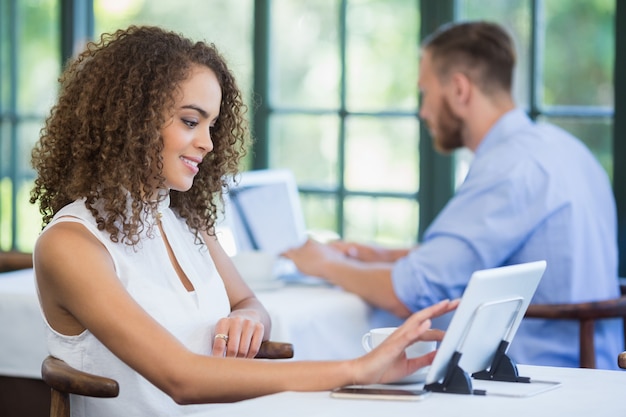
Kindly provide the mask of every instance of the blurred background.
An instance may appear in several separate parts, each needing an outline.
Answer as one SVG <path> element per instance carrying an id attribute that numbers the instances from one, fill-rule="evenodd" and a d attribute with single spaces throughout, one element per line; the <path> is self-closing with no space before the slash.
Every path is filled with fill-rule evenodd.
<path id="1" fill-rule="evenodd" d="M 417 117 L 419 102 L 417 86 L 419 41 L 445 21 L 485 18 L 502 23 L 515 38 L 519 61 L 515 79 L 516 101 L 535 119 L 550 121 L 572 132 L 590 148 L 613 180 L 622 225 L 626 222 L 626 199 L 624 162 L 626 126 L 626 85 L 617 75 L 626 73 L 626 4 L 617 0 L 159 0 L 0 0 L 0 249 L 30 251 L 41 228 L 41 215 L 28 201 L 34 173 L 30 165 L 30 151 L 57 94 L 57 79 L 65 62 L 90 39 L 130 24 L 154 24 L 174 30 L 194 39 L 214 42 L 223 53 L 236 75 L 250 107 L 249 117 L 255 141 L 242 169 L 286 168 L 294 171 L 308 228 L 315 231 L 329 231 L 347 239 L 401 247 L 418 242 L 422 233 L 463 179 L 472 156 L 463 150 L 447 157 L 434 153 L 429 136 Z M 626 231 L 620 233 L 620 240 L 626 240 Z"/>

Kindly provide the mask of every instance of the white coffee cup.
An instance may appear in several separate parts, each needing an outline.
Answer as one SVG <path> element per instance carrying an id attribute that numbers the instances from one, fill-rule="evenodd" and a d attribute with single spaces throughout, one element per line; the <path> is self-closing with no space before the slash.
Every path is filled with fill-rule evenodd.
<path id="1" fill-rule="evenodd" d="M 396 327 L 386 327 L 382 328 L 374 328 L 362 336 L 362 347 L 368 352 L 375 348 L 381 343 L 392 333 L 398 328 Z M 406 348 L 406 352 L 407 358 L 412 358 L 424 355 L 436 349 L 436 341 L 419 341 Z M 407 376 L 396 382 L 397 383 L 416 383 L 424 381 L 430 367 L 430 366 L 421 368 L 413 374 Z"/>

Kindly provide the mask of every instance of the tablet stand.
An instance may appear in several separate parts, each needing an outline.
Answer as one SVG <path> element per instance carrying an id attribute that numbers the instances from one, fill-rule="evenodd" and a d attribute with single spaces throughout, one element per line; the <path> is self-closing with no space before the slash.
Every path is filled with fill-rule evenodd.
<path id="1" fill-rule="evenodd" d="M 514 307 L 511 311 L 512 319 L 504 330 L 504 336 L 497 347 L 490 365 L 487 369 L 473 373 L 472 377 L 477 379 L 510 382 L 530 383 L 530 377 L 519 377 L 517 367 L 514 361 L 506 355 L 509 344 L 508 338 L 512 338 L 512 324 L 520 313 L 521 298 L 515 298 L 480 304 L 474 313 L 457 350 L 452 355 L 442 382 L 436 382 L 424 385 L 424 389 L 435 392 L 477 395 L 486 395 L 486 390 L 473 390 L 470 376 L 459 364 L 462 357 L 462 348 L 480 311 L 485 311 L 488 307 L 508 305 Z"/>
<path id="2" fill-rule="evenodd" d="M 493 360 L 488 370 L 479 371 L 471 375 L 473 378 L 483 380 L 489 380 L 509 382 L 513 382 L 530 383 L 530 378 L 519 376 L 517 367 L 514 361 L 506 355 L 506 351 L 509 345 L 509 342 L 502 340 L 497 350 Z"/>
<path id="3" fill-rule="evenodd" d="M 456 351 L 453 355 L 450 361 L 444 378 L 442 382 L 427 384 L 424 388 L 430 391 L 437 392 L 463 394 L 486 395 L 486 391 L 472 389 L 472 383 L 469 375 L 458 364 L 462 355 L 460 352 Z M 488 369 L 471 374 L 473 378 L 483 380 L 488 380 L 508 382 L 530 383 L 530 377 L 519 377 L 516 363 L 505 354 L 509 342 L 502 340 L 499 346 L 492 362 Z"/>
<path id="4" fill-rule="evenodd" d="M 481 394 L 479 393 L 474 393 L 470 377 L 458 364 L 462 355 L 459 351 L 455 351 L 448 365 L 445 376 L 442 382 L 437 382 L 425 385 L 424 389 L 429 391 L 446 393 L 467 394 Z"/>

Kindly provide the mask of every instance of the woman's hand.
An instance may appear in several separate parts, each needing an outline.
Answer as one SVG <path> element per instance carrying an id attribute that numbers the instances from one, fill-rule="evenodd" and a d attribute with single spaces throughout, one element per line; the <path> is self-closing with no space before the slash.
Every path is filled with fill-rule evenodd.
<path id="1" fill-rule="evenodd" d="M 231 313 L 225 318 L 220 319 L 216 324 L 212 342 L 213 343 L 212 356 L 218 356 L 253 358 L 258 353 L 261 343 L 271 331 L 271 320 L 266 310 L 243 280 L 232 261 L 220 244 L 216 236 L 202 231 L 203 237 L 226 289 L 231 307 Z"/>
<path id="2" fill-rule="evenodd" d="M 445 300 L 415 313 L 408 318 L 405 323 L 390 335 L 378 346 L 367 354 L 355 360 L 355 377 L 354 384 L 368 384 L 393 382 L 413 373 L 419 369 L 432 363 L 436 350 L 420 357 L 408 359 L 404 350 L 410 345 L 418 341 L 442 341 L 444 331 L 430 329 L 431 319 L 452 311 L 458 306 L 458 300 L 453 301 Z"/>
<path id="3" fill-rule="evenodd" d="M 252 318 L 245 310 L 235 310 L 228 317 L 220 319 L 215 326 L 215 333 L 213 343 L 212 356 L 219 356 L 236 357 L 247 358 L 254 358 L 258 352 L 265 333 L 264 325 L 257 319 Z"/>

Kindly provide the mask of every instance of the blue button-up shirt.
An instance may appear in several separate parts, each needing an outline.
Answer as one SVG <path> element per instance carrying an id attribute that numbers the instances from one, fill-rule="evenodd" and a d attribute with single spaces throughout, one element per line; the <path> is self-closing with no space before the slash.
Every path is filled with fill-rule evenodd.
<path id="1" fill-rule="evenodd" d="M 555 126 L 533 123 L 522 110 L 516 109 L 507 113 L 492 127 L 479 146 L 465 181 L 425 233 L 422 244 L 395 265 L 392 275 L 395 292 L 408 308 L 415 311 L 446 298 L 457 298 L 461 296 L 473 271 L 482 269 L 546 259 L 547 268 L 532 303 L 564 303 L 606 299 L 619 296 L 617 266 L 616 207 L 607 174 L 583 143 Z M 517 363 L 577 367 L 579 363 L 578 324 L 573 322 L 526 319 L 522 323 L 508 353 Z M 596 325 L 595 342 L 598 368 L 616 369 L 616 357 L 623 349 L 623 335 L 619 320 L 606 320 Z"/>

